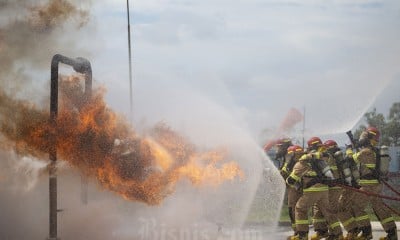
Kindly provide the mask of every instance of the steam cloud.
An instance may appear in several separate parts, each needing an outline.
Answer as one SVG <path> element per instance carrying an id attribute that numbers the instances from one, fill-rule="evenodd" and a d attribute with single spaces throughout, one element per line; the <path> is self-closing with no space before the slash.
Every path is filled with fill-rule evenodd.
<path id="1" fill-rule="evenodd" d="M 52 129 L 49 123 L 49 113 L 28 101 L 14 99 L 4 91 L 0 91 L 1 148 L 8 150 L 14 147 L 20 155 L 45 159 L 51 145 L 50 134 L 55 134 L 57 138 L 57 146 L 59 157 L 85 173 L 98 179 L 104 187 L 121 194 L 128 199 L 142 201 L 151 204 L 157 204 L 172 191 L 173 187 L 182 176 L 187 176 L 195 184 L 199 184 L 205 179 L 219 183 L 225 179 L 232 179 L 238 175 L 243 175 L 237 164 L 232 163 L 220 164 L 219 161 L 224 159 L 223 153 L 197 153 L 193 145 L 166 126 L 158 125 L 152 132 L 152 137 L 157 141 L 145 140 L 138 138 L 126 122 L 109 108 L 103 100 L 104 91 L 100 89 L 95 89 L 93 97 L 87 101 L 83 97 L 79 77 L 61 80 L 60 89 L 62 96 L 57 129 Z M 79 17 L 80 21 L 78 27 L 85 23 L 87 16 L 86 12 L 79 11 L 68 2 L 62 0 L 52 1 L 47 5 L 29 8 L 29 16 L 26 22 L 18 21 L 10 25 L 9 29 L 22 26 L 24 31 L 18 32 L 14 38 L 22 40 L 21 33 L 35 33 L 47 35 L 62 23 L 73 17 Z M 18 59 L 22 58 L 21 52 L 18 46 L 27 44 L 14 43 L 16 47 L 7 48 L 11 43 L 7 38 L 4 42 L 6 55 Z M 15 66 L 15 61 L 10 57 L 2 60 L 11 68 Z M 25 55 L 36 54 L 28 51 Z"/>
<path id="2" fill-rule="evenodd" d="M 182 218 L 179 223 L 184 224 L 191 218 L 195 221 L 197 215 L 181 209 L 183 204 L 191 211 L 195 209 L 200 212 L 205 205 L 210 206 L 205 213 L 222 221 L 243 222 L 253 198 L 254 190 L 259 182 L 260 156 L 256 151 L 257 147 L 249 138 L 235 145 L 235 154 L 231 154 L 224 148 L 201 151 L 184 137 L 162 123 L 152 128 L 148 135 L 139 137 L 124 118 L 109 109 L 103 99 L 105 90 L 101 88 L 94 89 L 92 98 L 87 102 L 83 99 L 80 76 L 62 78 L 60 86 L 60 109 L 58 118 L 57 141 L 59 160 L 66 160 L 70 166 L 95 179 L 103 187 L 128 199 L 153 205 L 158 204 L 175 190 L 175 186 L 183 178 L 189 179 L 190 184 L 217 184 L 244 176 L 237 163 L 225 160 L 233 160 L 237 157 L 248 165 L 244 172 L 253 172 L 241 187 L 231 184 L 221 193 L 202 193 L 204 199 L 193 201 L 193 195 L 186 196 L 190 201 L 170 197 L 166 219 L 172 215 L 169 211 L 174 212 L 174 220 L 179 219 L 178 210 Z M 76 7 L 72 1 L 62 0 L 42 1 L 39 5 L 33 0 L 18 0 L 14 1 L 0 0 L 0 157 L 9 161 L 2 161 L 0 165 L 1 198 L 0 204 L 5 209 L 0 224 L 0 229 L 7 229 L 0 233 L 0 238 L 19 239 L 41 239 L 46 236 L 47 206 L 43 201 L 48 192 L 47 185 L 40 181 L 34 190 L 21 197 L 11 194 L 10 185 L 23 186 L 24 191 L 32 188 L 32 181 L 47 170 L 43 164 L 47 164 L 47 154 L 50 144 L 48 136 L 53 130 L 48 123 L 48 89 L 49 83 L 47 79 L 33 83 L 33 73 L 44 71 L 48 74 L 49 62 L 53 55 L 68 44 L 68 52 L 63 52 L 69 56 L 77 56 L 86 51 L 73 44 L 72 38 L 89 23 L 89 12 Z M 66 177 L 64 172 L 60 171 L 58 175 L 69 180 L 60 182 L 61 187 L 69 188 L 68 194 L 64 193 L 64 204 L 71 202 L 73 206 L 62 217 L 61 229 L 63 236 L 76 239 L 112 239 L 112 231 L 119 223 L 131 221 L 122 221 L 110 204 L 99 201 L 86 208 L 79 208 L 72 197 L 77 184 L 76 172 L 69 172 Z M 275 213 L 279 207 L 274 205 L 281 201 L 267 201 L 266 208 Z M 81 224 L 77 224 L 76 216 L 83 216 L 91 218 Z M 275 187 L 272 195 L 282 197 L 282 191 Z M 28 227 L 24 231 L 13 230 L 17 224 Z M 237 202 L 246 203 L 244 208 L 232 208 Z M 76 230 L 81 228 L 84 223 L 88 236 Z M 109 218 L 95 218 L 99 210 Z M 280 179 L 278 174 L 272 173 L 268 176 L 272 179 Z M 26 176 L 26 184 L 21 184 L 20 176 Z M 142 204 L 135 212 L 145 211 Z M 114 195 L 105 198 L 117 201 Z M 92 229 L 98 223 L 103 227 Z M 238 196 L 237 192 L 247 192 Z M 104 222 L 111 219 L 112 224 Z M 69 32 L 61 35 L 64 30 Z M 14 173 L 16 178 L 10 178 Z M 14 172 L 7 171 L 14 168 Z M 28 219 L 35 219 L 34 223 Z"/>
<path id="3" fill-rule="evenodd" d="M 71 2 L 64 0 L 52 0 L 42 5 L 36 5 L 35 1 L 24 0 L 14 1 L 1 0 L 0 5 L 1 24 L 0 27 L 0 84 L 2 90 L 6 90 L 14 94 L 25 90 L 30 82 L 31 77 L 24 72 L 36 69 L 39 70 L 48 68 L 49 60 L 56 51 L 63 48 L 61 40 L 59 36 L 59 31 L 71 24 L 75 30 L 80 28 L 86 24 L 89 19 L 89 15 L 88 11 L 77 9 Z M 24 66 L 29 66 L 28 70 Z"/>
<path id="4" fill-rule="evenodd" d="M 2 147 L 6 150 L 14 145 L 19 154 L 45 159 L 51 147 L 52 141 L 49 134 L 56 134 L 56 146 L 60 159 L 65 160 L 88 175 L 97 178 L 103 186 L 122 195 L 128 199 L 154 204 L 160 203 L 164 197 L 171 193 L 176 182 L 183 176 L 188 176 L 194 184 L 206 181 L 212 181 L 218 184 L 225 179 L 232 179 L 236 176 L 243 175 L 238 165 L 232 162 L 219 165 L 219 161 L 224 160 L 224 153 L 215 152 L 197 153 L 195 147 L 182 137 L 164 125 L 156 126 L 152 132 L 152 137 L 156 142 L 139 138 L 125 121 L 110 109 L 103 100 L 103 91 L 97 88 L 90 99 L 84 99 L 83 92 L 80 87 L 82 80 L 77 77 L 61 79 L 60 90 L 61 94 L 60 109 L 55 130 L 49 123 L 49 115 L 47 111 L 38 108 L 26 101 L 13 99 L 1 92 L 0 99 L 1 132 L 3 136 Z"/>

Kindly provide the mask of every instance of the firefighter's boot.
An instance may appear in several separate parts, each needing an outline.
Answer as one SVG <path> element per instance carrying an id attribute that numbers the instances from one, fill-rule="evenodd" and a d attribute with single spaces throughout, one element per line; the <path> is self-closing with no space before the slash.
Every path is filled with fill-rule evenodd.
<path id="1" fill-rule="evenodd" d="M 372 234 L 372 229 L 370 224 L 369 226 L 363 227 L 360 228 L 361 232 L 362 230 L 362 235 L 355 238 L 355 240 L 368 240 L 373 239 Z"/>
<path id="2" fill-rule="evenodd" d="M 287 239 L 287 240 L 291 240 L 293 238 L 297 235 L 297 231 L 296 230 L 292 236 L 288 236 Z"/>
<path id="3" fill-rule="evenodd" d="M 361 232 L 357 229 L 359 228 L 355 228 L 350 230 L 349 230 L 347 234 L 344 238 L 344 240 L 354 240 L 358 237 L 356 236 Z"/>
<path id="4" fill-rule="evenodd" d="M 393 229 L 389 229 L 387 232 L 387 236 L 385 237 L 381 237 L 380 240 L 398 240 L 397 233 L 397 229 L 395 228 L 391 228 Z"/>
<path id="5" fill-rule="evenodd" d="M 335 235 L 330 235 L 325 239 L 328 240 L 344 240 L 343 234 L 339 233 L 341 234 Z"/>
<path id="6" fill-rule="evenodd" d="M 304 232 L 301 231 L 297 232 L 297 235 L 291 237 L 291 240 L 308 240 L 308 232 Z"/>
<path id="7" fill-rule="evenodd" d="M 325 238 L 329 237 L 328 236 L 328 230 L 317 230 L 316 233 L 311 236 L 311 240 L 319 240 Z"/>

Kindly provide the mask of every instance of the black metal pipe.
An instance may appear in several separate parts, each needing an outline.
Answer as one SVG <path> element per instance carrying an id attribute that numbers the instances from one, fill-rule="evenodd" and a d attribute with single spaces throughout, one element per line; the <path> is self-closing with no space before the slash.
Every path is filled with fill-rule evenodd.
<path id="1" fill-rule="evenodd" d="M 49 151 L 49 158 L 51 161 L 49 168 L 49 236 L 48 240 L 56 240 L 57 239 L 57 177 L 56 172 L 57 150 L 56 148 L 57 144 L 57 128 L 58 100 L 58 67 L 59 63 L 63 63 L 72 66 L 76 72 L 85 74 L 85 98 L 89 99 L 91 95 L 92 83 L 92 69 L 89 61 L 83 58 L 72 59 L 59 54 L 53 56 L 51 63 L 51 75 L 50 98 L 50 123 L 53 129 L 49 136 L 51 145 Z"/>

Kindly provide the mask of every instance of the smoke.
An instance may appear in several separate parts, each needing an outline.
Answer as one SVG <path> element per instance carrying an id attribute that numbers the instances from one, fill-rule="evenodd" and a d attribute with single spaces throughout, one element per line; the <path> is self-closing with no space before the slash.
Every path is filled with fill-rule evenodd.
<path id="1" fill-rule="evenodd" d="M 257 151 L 249 152 L 249 148 L 255 150 L 254 143 L 241 140 L 231 142 L 229 147 L 207 151 L 201 149 L 163 123 L 157 125 L 150 130 L 145 138 L 139 138 L 124 118 L 118 115 L 108 108 L 103 99 L 104 89 L 95 88 L 91 100 L 83 98 L 83 91 L 79 84 L 83 81 L 78 77 L 67 77 L 60 80 L 60 106 L 56 132 L 49 123 L 49 113 L 28 101 L 14 99 L 3 93 L 0 97 L 0 128 L 2 139 L 0 147 L 5 151 L 14 150 L 21 158 L 15 166 L 26 178 L 32 178 L 34 184 L 44 171 L 47 163 L 39 164 L 35 158 L 46 159 L 51 145 L 50 134 L 56 133 L 59 159 L 67 161 L 68 165 L 95 179 L 99 185 L 120 195 L 129 200 L 140 201 L 151 205 L 160 204 L 173 192 L 178 191 L 179 197 L 167 198 L 170 202 L 163 206 L 163 210 L 156 215 L 158 219 L 171 222 L 171 210 L 175 213 L 173 223 L 185 227 L 189 219 L 195 221 L 221 222 L 230 226 L 240 226 L 246 217 L 256 188 L 259 181 L 258 174 L 247 177 L 247 173 L 256 173 L 260 171 L 259 165 L 252 160 L 252 164 L 243 164 L 249 158 L 258 161 Z M 91 209 L 100 203 L 96 203 L 90 208 L 83 210 L 90 219 L 96 211 Z M 193 188 L 192 185 L 207 185 L 212 188 Z M 230 159 L 241 162 L 246 174 L 245 175 L 237 163 Z M 152 216 L 155 212 L 149 211 L 142 214 Z M 79 205 L 73 205 L 73 211 L 80 209 Z M 69 227 L 77 221 L 72 221 L 64 227 Z M 28 185 L 23 189 L 32 189 L 33 185 Z M 73 226 L 66 234 L 73 234 Z M 107 229 L 118 229 L 108 224 Z M 237 194 L 244 191 L 248 192 L 243 196 Z M 17 176 L 18 181 L 22 182 L 23 177 Z M 72 191 L 59 191 L 65 194 Z M 221 189 L 213 188 L 219 184 Z M 194 215 L 191 209 L 197 209 Z M 119 217 L 125 216 L 113 212 Z M 241 184 L 245 176 L 246 182 Z M 244 207 L 237 203 L 245 203 Z M 248 193 L 250 186 L 253 190 Z M 186 205 L 184 212 L 181 208 Z M 89 235 L 94 233 L 88 230 Z"/>
<path id="2" fill-rule="evenodd" d="M 9 152 L 0 152 L 0 182 L 0 204 L 2 208 L 2 215 L 0 218 L 0 238 L 13 240 L 44 239 L 48 236 L 48 178 L 47 174 L 43 174 L 43 160 L 28 159 Z M 90 186 L 90 205 L 85 205 L 81 202 L 80 193 L 81 189 L 80 184 L 80 176 L 64 165 L 59 167 L 59 183 L 58 188 L 59 192 L 58 196 L 59 220 L 59 233 L 63 238 L 80 240 L 89 239 L 97 239 L 101 240 L 112 239 L 119 239 L 113 237 L 114 229 L 122 222 L 121 215 L 122 210 L 116 208 L 117 199 L 107 192 L 102 192 L 97 190 L 94 184 Z M 33 187 L 31 180 L 36 181 Z"/>
<path id="3" fill-rule="evenodd" d="M 235 162 L 220 163 L 226 159 L 226 153 L 221 150 L 206 152 L 200 152 L 186 139 L 175 132 L 164 124 L 159 124 L 151 130 L 149 139 L 140 138 L 123 118 L 108 108 L 103 99 L 104 90 L 100 89 L 94 89 L 92 97 L 87 100 L 79 87 L 82 80 L 77 77 L 61 79 L 60 90 L 61 95 L 57 126 L 50 125 L 48 112 L 21 100 L 14 100 L 4 94 L 0 95 L 1 102 L 0 109 L 1 120 L 0 130 L 4 137 L 4 148 L 9 147 L 12 142 L 20 155 L 37 157 L 43 159 L 55 143 L 60 160 L 66 161 L 72 166 L 86 174 L 97 179 L 103 187 L 115 192 L 130 200 L 141 201 L 150 204 L 158 204 L 173 191 L 175 184 L 183 177 L 188 177 L 193 184 L 201 184 L 207 182 L 218 185 L 227 179 L 232 180 L 237 176 L 244 177 L 239 167 Z"/>
<path id="4" fill-rule="evenodd" d="M 147 103 L 137 105 L 137 112 L 142 113 L 146 116 L 152 116 L 152 118 L 143 120 L 143 125 L 152 125 L 152 119 L 166 119 L 180 132 L 184 132 L 197 146 L 213 146 L 220 145 L 227 146 L 234 160 L 239 164 L 246 176 L 245 181 L 231 184 L 224 184 L 215 195 L 209 193 L 186 195 L 182 198 L 189 202 L 208 203 L 199 207 L 202 211 L 212 213 L 207 216 L 197 216 L 187 217 L 189 224 L 193 218 L 222 223 L 225 226 L 239 226 L 245 222 L 249 213 L 267 213 L 272 218 L 262 221 L 267 225 L 272 225 L 276 223 L 284 190 L 284 184 L 275 168 L 246 129 L 240 118 L 233 115 L 230 109 L 222 106 L 190 86 L 183 84 L 178 87 L 174 84 L 163 83 L 156 89 L 152 89 L 152 83 L 149 81 L 142 84 L 139 89 L 149 89 L 149 91 L 141 91 L 136 94 L 137 98 L 136 102 Z M 185 216 L 186 209 L 179 208 L 178 203 L 176 213 L 180 216 Z M 253 202 L 256 202 L 257 209 L 252 208 Z M 262 170 L 266 168 L 264 176 Z"/>
<path id="5" fill-rule="evenodd" d="M 185 100 L 169 98 L 175 94 L 150 96 L 154 102 L 143 101 L 142 107 L 158 112 L 169 111 L 172 116 L 157 116 L 157 119 L 167 119 L 168 124 L 162 123 L 148 128 L 140 135 L 135 132 L 127 121 L 107 106 L 103 99 L 105 90 L 101 88 L 94 89 L 93 98 L 86 103 L 78 77 L 64 77 L 60 83 L 60 108 L 57 132 L 59 196 L 59 234 L 63 237 L 74 239 L 132 239 L 132 233 L 140 236 L 143 224 L 155 218 L 161 226 L 189 227 L 206 222 L 214 232 L 217 222 L 226 226 L 241 226 L 246 219 L 255 195 L 263 203 L 261 211 L 268 211 L 271 216 L 268 223 L 274 225 L 285 188 L 279 176 L 258 146 L 227 112 L 211 102 L 182 89 L 176 96 L 184 96 Z M 62 0 L 42 1 L 0 1 L 0 147 L 2 160 L 0 174 L 2 216 L 0 224 L 0 239 L 43 239 L 47 234 L 48 210 L 47 159 L 52 142 L 50 137 L 55 131 L 48 122 L 48 80 L 43 78 L 42 70 L 48 75 L 50 58 L 61 49 L 68 57 L 90 53 L 80 47 L 75 38 L 89 22 L 89 11 L 79 8 L 71 1 Z M 90 176 L 89 195 L 89 205 L 83 205 L 80 201 L 80 174 Z M 265 162 L 268 167 L 266 183 L 257 190 Z M 194 127 L 190 130 L 176 126 L 181 121 Z M 63 159 L 69 165 L 60 165 Z M 122 237 L 125 230 L 128 236 Z"/>
<path id="6" fill-rule="evenodd" d="M 1 88 L 13 94 L 26 95 L 35 95 L 35 91 L 27 91 L 28 87 L 32 85 L 33 78 L 32 73 L 45 69 L 48 70 L 49 62 L 53 54 L 61 49 L 65 49 L 64 44 L 78 32 L 89 20 L 89 11 L 79 9 L 69 1 L 65 0 L 53 0 L 44 2 L 30 1 L 21 1 L 0 1 L 1 8 L 0 43 L 0 84 Z M 68 46 L 73 51 L 77 51 L 81 50 L 75 46 L 71 40 Z M 61 38 L 60 36 L 63 31 L 68 31 L 70 34 Z"/>
<path id="7" fill-rule="evenodd" d="M 25 128 L 19 128 L 13 139 L 22 135 L 37 123 L 41 121 L 47 121 L 48 115 L 41 106 L 48 106 L 48 89 L 49 66 L 51 57 L 60 50 L 66 54 L 77 55 L 85 52 L 74 39 L 88 23 L 89 17 L 89 10 L 81 9 L 72 1 L 62 0 L 39 1 L 35 0 L 0 0 L 0 123 L 2 131 L 0 135 L 0 203 L 2 210 L 2 215 L 0 219 L 0 239 L 44 239 L 48 234 L 48 209 L 47 154 L 29 147 L 19 146 L 12 139 L 7 139 L 6 135 L 16 131 L 4 123 L 12 123 L 14 128 L 25 122 Z M 59 232 L 64 236 L 74 239 L 87 239 L 87 233 L 94 239 L 112 239 L 112 230 L 118 222 L 115 216 L 116 212 L 107 195 L 103 197 L 99 191 L 97 195 L 91 194 L 92 198 L 98 195 L 100 199 L 89 206 L 85 206 L 80 202 L 79 193 L 80 188 L 79 175 L 72 173 L 71 168 L 59 161 L 58 168 L 60 182 L 59 189 L 63 194 L 59 194 L 59 207 L 64 209 L 59 215 Z M 36 107 L 36 111 L 27 112 L 26 109 Z M 17 99 L 26 99 L 30 101 L 21 101 Z"/>
<path id="8" fill-rule="evenodd" d="M 25 156 L 20 159 L 20 160 L 15 166 L 15 171 L 20 172 L 25 177 L 25 181 L 26 183 L 24 189 L 26 191 L 28 191 L 32 189 L 37 183 L 40 175 L 44 174 L 46 172 L 47 168 L 47 164 L 44 162 L 37 159 L 31 158 Z"/>

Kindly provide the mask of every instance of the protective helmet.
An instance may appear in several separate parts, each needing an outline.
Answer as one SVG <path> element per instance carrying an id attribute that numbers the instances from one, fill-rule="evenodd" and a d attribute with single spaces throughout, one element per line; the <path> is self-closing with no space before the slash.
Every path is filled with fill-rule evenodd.
<path id="1" fill-rule="evenodd" d="M 366 146 L 370 145 L 375 146 L 379 142 L 380 134 L 379 130 L 375 127 L 371 126 L 366 129 L 366 130 L 362 132 L 360 136 L 359 141 L 360 146 Z"/>
<path id="2" fill-rule="evenodd" d="M 332 140 L 328 140 L 324 142 L 324 146 L 325 146 L 327 150 L 338 148 L 338 145 L 336 141 Z"/>
<path id="3" fill-rule="evenodd" d="M 307 142 L 308 148 L 312 149 L 316 149 L 322 145 L 322 142 L 320 138 L 318 137 L 314 137 L 310 138 Z"/>
<path id="4" fill-rule="evenodd" d="M 277 147 L 288 147 L 292 145 L 291 139 L 289 138 L 282 138 L 278 140 L 276 144 Z"/>
<path id="5" fill-rule="evenodd" d="M 292 145 L 292 143 L 290 139 L 288 138 L 282 138 L 277 141 L 276 145 L 275 145 L 277 149 L 276 154 L 276 158 L 280 158 L 283 157 L 287 154 L 287 151 L 288 147 Z"/>
<path id="6" fill-rule="evenodd" d="M 303 153 L 304 151 L 302 147 L 298 145 L 292 145 L 294 146 L 290 146 L 287 150 L 288 154 L 295 153 L 295 154 L 299 153 Z"/>
<path id="7" fill-rule="evenodd" d="M 368 133 L 368 138 L 371 139 L 376 140 L 374 141 L 379 141 L 380 136 L 380 132 L 379 131 L 376 127 L 371 126 L 366 129 L 366 130 Z"/>

